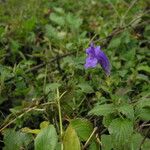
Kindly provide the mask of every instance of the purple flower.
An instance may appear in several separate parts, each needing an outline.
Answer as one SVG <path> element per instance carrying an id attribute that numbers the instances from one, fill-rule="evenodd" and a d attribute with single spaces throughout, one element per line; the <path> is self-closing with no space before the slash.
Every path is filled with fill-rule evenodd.
<path id="1" fill-rule="evenodd" d="M 92 68 L 96 67 L 97 64 L 100 64 L 102 68 L 105 72 L 107 76 L 110 75 L 110 63 L 108 58 L 105 54 L 100 48 L 100 46 L 96 46 L 96 48 L 93 43 L 91 43 L 89 48 L 86 49 L 86 52 L 88 56 L 86 59 L 85 67 L 86 69 L 88 68 Z"/>

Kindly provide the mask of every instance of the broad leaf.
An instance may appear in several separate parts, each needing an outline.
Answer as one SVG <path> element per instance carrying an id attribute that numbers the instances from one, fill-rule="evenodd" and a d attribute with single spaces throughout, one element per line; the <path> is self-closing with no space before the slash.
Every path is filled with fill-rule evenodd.
<path id="1" fill-rule="evenodd" d="M 148 73 L 150 73 L 150 67 L 148 66 L 140 66 L 136 69 L 139 71 L 144 71 Z"/>
<path id="2" fill-rule="evenodd" d="M 50 25 L 46 25 L 45 28 L 46 36 L 51 39 L 57 39 L 58 41 L 58 32 L 57 31 L 55 27 L 54 29 L 54 27 Z"/>
<path id="3" fill-rule="evenodd" d="M 99 105 L 94 107 L 89 113 L 89 115 L 105 116 L 114 112 L 115 110 L 114 105 L 112 104 L 102 104 L 104 105 Z"/>
<path id="4" fill-rule="evenodd" d="M 45 94 L 47 94 L 51 91 L 53 91 L 60 87 L 62 85 L 58 83 L 49 83 L 51 84 L 47 84 L 45 88 Z"/>
<path id="5" fill-rule="evenodd" d="M 100 150 L 100 146 L 96 141 L 92 141 L 90 145 L 89 144 L 89 149 L 87 150 Z"/>
<path id="6" fill-rule="evenodd" d="M 138 133 L 136 133 L 132 135 L 130 143 L 130 147 L 128 149 L 134 150 L 138 150 L 140 146 L 141 145 L 141 150 L 149 150 L 150 146 L 150 139 L 146 138 L 143 144 L 142 145 L 141 144 L 142 140 L 143 142 L 144 137 Z"/>
<path id="7" fill-rule="evenodd" d="M 112 114 L 108 114 L 108 115 L 103 117 L 103 122 L 102 122 L 104 126 L 108 128 L 108 127 L 112 121 L 113 120 L 116 118 L 116 115 Z"/>
<path id="8" fill-rule="evenodd" d="M 135 108 L 137 116 L 144 120 L 145 120 L 149 121 L 150 119 L 150 114 L 149 116 L 150 112 L 150 102 L 149 98 L 144 98 L 140 100 L 139 100 L 136 105 L 136 110 Z"/>
<path id="9" fill-rule="evenodd" d="M 140 145 L 143 138 L 139 133 L 135 133 L 137 134 L 133 134 L 131 138 L 130 147 L 131 150 L 138 150 Z"/>
<path id="10" fill-rule="evenodd" d="M 144 98 L 140 100 L 137 102 L 137 107 L 139 108 L 148 107 L 146 106 L 150 107 L 150 102 L 149 98 Z"/>
<path id="11" fill-rule="evenodd" d="M 133 132 L 133 125 L 132 121 L 131 121 L 127 119 L 118 118 L 113 120 L 108 128 L 109 132 L 112 137 L 115 147 L 120 148 L 127 143 L 128 143 L 128 141 Z"/>
<path id="12" fill-rule="evenodd" d="M 93 130 L 93 126 L 92 125 L 88 120 L 84 119 L 73 119 L 73 121 L 72 119 L 70 123 L 71 125 L 75 130 L 77 134 L 81 140 L 82 141 L 86 141 L 89 137 L 91 134 Z"/>
<path id="13" fill-rule="evenodd" d="M 109 46 L 109 48 L 116 48 L 120 46 L 121 42 L 121 38 L 119 37 L 115 38 L 113 38 L 110 43 Z"/>
<path id="14" fill-rule="evenodd" d="M 70 124 L 69 126 L 65 132 L 64 134 L 63 143 L 64 150 L 81 150 L 80 143 L 79 139 L 75 130 L 75 128 L 74 130 Z"/>
<path id="15" fill-rule="evenodd" d="M 132 105 L 127 104 L 120 106 L 118 109 L 118 111 L 125 115 L 126 115 L 127 118 L 132 119 L 134 118 L 134 110 Z"/>
<path id="16" fill-rule="evenodd" d="M 58 25 L 63 26 L 65 23 L 65 21 L 63 17 L 58 15 L 55 13 L 51 13 L 50 17 L 51 18 L 49 19 Z"/>
<path id="17" fill-rule="evenodd" d="M 102 146 L 102 150 L 111 150 L 113 147 L 112 140 L 110 135 L 103 135 L 101 136 Z"/>
<path id="18" fill-rule="evenodd" d="M 35 144 L 34 142 L 35 146 L 35 150 L 55 150 L 55 148 L 57 144 L 58 139 L 56 131 L 53 125 L 49 125 L 47 128 L 43 128 L 40 132 L 35 139 Z"/>
<path id="19" fill-rule="evenodd" d="M 31 141 L 32 140 L 31 136 L 30 136 L 27 134 L 23 133 L 19 131 L 16 131 L 11 129 L 7 129 L 4 133 L 4 140 L 5 148 L 4 146 L 3 150 L 18 150 L 22 148 L 24 149 L 28 147 L 27 146 Z"/>
<path id="20" fill-rule="evenodd" d="M 41 129 L 45 128 L 49 126 L 49 122 L 48 121 L 44 121 L 40 123 L 40 129 Z"/>
<path id="21" fill-rule="evenodd" d="M 143 120 L 149 121 L 150 119 L 150 107 L 144 107 L 146 108 L 142 108 L 140 111 L 139 117 Z"/>
<path id="22" fill-rule="evenodd" d="M 82 83 L 77 86 L 84 92 L 87 93 L 93 93 L 94 92 L 93 88 L 88 84 L 86 83 Z"/>

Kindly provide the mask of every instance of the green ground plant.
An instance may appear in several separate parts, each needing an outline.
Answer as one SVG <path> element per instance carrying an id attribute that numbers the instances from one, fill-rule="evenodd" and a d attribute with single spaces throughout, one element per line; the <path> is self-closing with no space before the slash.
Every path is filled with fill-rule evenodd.
<path id="1" fill-rule="evenodd" d="M 0 149 L 7 150 L 107 150 L 150 150 L 150 85 L 149 75 L 150 73 L 149 59 L 150 55 L 149 51 L 150 45 L 149 4 L 149 0 L 45 0 L 0 0 Z M 100 65 L 92 69 L 85 69 L 84 67 L 86 56 L 85 50 L 88 48 L 91 42 L 101 46 L 102 50 L 107 54 L 111 64 L 111 72 L 110 76 L 106 76 Z"/>

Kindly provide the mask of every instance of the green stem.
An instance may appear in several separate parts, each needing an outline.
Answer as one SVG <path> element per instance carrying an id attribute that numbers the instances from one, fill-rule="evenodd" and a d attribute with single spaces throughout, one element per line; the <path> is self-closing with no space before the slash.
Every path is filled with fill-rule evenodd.
<path id="1" fill-rule="evenodd" d="M 61 110 L 60 103 L 59 90 L 57 88 L 57 103 L 58 107 L 59 119 L 60 133 L 61 139 L 62 141 L 63 132 L 62 121 L 62 117 Z M 61 146 L 61 150 L 63 150 L 63 143 L 61 142 L 62 143 Z"/>

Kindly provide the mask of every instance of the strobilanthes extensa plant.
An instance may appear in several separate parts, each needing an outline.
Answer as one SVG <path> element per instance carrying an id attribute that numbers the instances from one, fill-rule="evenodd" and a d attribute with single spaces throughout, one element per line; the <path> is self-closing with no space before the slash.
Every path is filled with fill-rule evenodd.
<path id="1" fill-rule="evenodd" d="M 108 58 L 105 53 L 101 50 L 100 46 L 96 46 L 96 48 L 93 43 L 91 43 L 89 48 L 86 49 L 86 54 L 89 56 L 86 58 L 86 62 L 85 65 L 84 65 L 86 69 L 88 68 L 92 68 L 96 67 L 97 64 L 100 64 L 102 68 L 105 72 L 108 77 L 110 74 L 110 63 Z"/>

